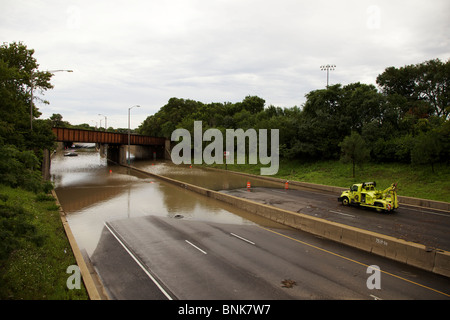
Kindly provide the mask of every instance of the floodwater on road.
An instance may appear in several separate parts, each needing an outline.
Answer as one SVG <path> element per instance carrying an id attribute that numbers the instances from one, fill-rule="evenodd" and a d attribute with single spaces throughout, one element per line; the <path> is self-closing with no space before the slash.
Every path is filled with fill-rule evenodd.
<path id="1" fill-rule="evenodd" d="M 182 164 L 177 166 L 170 161 L 165 161 L 157 163 L 156 164 L 148 161 L 141 161 L 133 164 L 133 166 L 146 171 L 205 188 L 216 191 L 223 190 L 228 190 L 246 188 L 247 182 L 251 181 L 251 187 L 268 187 L 279 188 L 281 184 L 253 177 L 251 178 L 228 171 L 222 170 L 215 170 L 193 165 L 191 166 Z"/>
<path id="2" fill-rule="evenodd" d="M 248 213 L 236 207 L 203 196 L 122 166 L 116 165 L 108 161 L 96 151 L 86 149 L 77 151 L 78 156 L 68 157 L 61 153 L 54 154 L 52 158 L 51 169 L 52 180 L 55 184 L 55 190 L 80 249 L 91 256 L 97 246 L 105 221 L 130 218 L 151 215 L 235 224 L 251 224 L 255 223 L 270 227 L 283 227 L 274 222 Z M 246 178 L 231 174 L 182 166 L 175 166 L 169 161 L 144 161 L 131 164 L 141 169 L 215 190 L 239 188 L 246 188 Z"/>

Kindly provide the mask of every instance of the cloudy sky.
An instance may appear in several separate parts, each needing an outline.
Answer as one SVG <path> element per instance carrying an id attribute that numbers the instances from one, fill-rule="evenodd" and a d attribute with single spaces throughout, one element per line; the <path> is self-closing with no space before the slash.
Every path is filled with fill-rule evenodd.
<path id="1" fill-rule="evenodd" d="M 155 113 L 172 97 L 198 100 L 204 102 L 238 102 L 248 95 L 256 95 L 266 100 L 266 104 L 282 107 L 302 106 L 306 93 L 326 86 L 326 71 L 321 71 L 320 65 L 335 64 L 337 69 L 330 71 L 330 84 L 359 82 L 375 84 L 376 76 L 390 66 L 399 67 L 437 58 L 447 61 L 450 57 L 450 0 L 345 0 L 337 1 L 313 0 L 222 0 L 74 1 L 0 0 L 0 42 L 22 42 L 34 51 L 41 70 L 72 69 L 73 73 L 57 72 L 52 80 L 55 88 L 45 94 L 44 98 L 50 101 L 50 105 L 38 104 L 44 119 L 58 112 L 71 124 L 90 123 L 104 126 L 104 117 L 97 114 L 107 115 L 108 126 L 127 128 L 128 108 L 138 104 L 142 107 L 132 109 L 131 128 L 139 126 L 147 116 Z"/>

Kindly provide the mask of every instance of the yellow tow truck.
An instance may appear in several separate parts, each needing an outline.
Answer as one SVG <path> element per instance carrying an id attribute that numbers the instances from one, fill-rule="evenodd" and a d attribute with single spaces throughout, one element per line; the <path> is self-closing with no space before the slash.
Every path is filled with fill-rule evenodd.
<path id="1" fill-rule="evenodd" d="M 376 190 L 376 182 L 365 182 L 363 183 L 352 185 L 350 189 L 343 192 L 338 199 L 344 206 L 353 205 L 374 208 L 379 211 L 391 212 L 399 207 L 397 194 L 396 192 L 397 184 L 393 183 L 391 186 L 384 190 Z"/>

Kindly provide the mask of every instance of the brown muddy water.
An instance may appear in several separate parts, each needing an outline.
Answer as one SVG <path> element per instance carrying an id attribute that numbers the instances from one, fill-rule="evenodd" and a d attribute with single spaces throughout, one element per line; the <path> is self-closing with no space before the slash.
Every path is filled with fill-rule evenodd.
<path id="1" fill-rule="evenodd" d="M 116 165 L 109 162 L 97 152 L 90 149 L 76 151 L 79 156 L 67 157 L 62 153 L 57 153 L 52 156 L 51 171 L 52 180 L 55 184 L 55 189 L 72 231 L 81 250 L 91 256 L 97 245 L 105 222 L 115 220 L 151 215 L 235 224 L 258 224 L 270 227 L 282 227 L 269 220 L 248 213 L 236 207 L 208 198 L 122 166 Z M 182 165 L 177 166 L 168 161 L 142 161 L 131 164 L 143 170 L 215 190 L 245 188 L 248 179 L 231 173 L 214 171 Z M 266 182 L 252 181 L 252 186 L 272 186 Z"/>

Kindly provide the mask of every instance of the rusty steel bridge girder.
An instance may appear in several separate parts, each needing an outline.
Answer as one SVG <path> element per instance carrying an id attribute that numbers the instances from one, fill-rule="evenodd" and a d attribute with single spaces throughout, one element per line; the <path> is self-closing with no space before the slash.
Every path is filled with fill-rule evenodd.
<path id="1" fill-rule="evenodd" d="M 124 133 L 118 133 L 99 131 L 77 129 L 65 128 L 59 128 L 55 127 L 51 129 L 56 136 L 56 140 L 60 142 L 84 142 L 89 143 L 112 144 L 117 144 L 128 145 L 128 134 Z M 133 145 L 165 145 L 165 138 L 139 135 L 135 134 L 130 134 L 130 144 Z"/>

